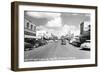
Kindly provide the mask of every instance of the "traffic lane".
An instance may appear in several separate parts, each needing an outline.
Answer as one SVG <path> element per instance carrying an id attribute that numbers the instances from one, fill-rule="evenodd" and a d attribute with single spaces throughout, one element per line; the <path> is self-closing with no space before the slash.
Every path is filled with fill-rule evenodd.
<path id="1" fill-rule="evenodd" d="M 64 46 L 67 50 L 68 51 L 70 52 L 66 52 L 69 54 L 66 54 L 72 57 L 75 57 L 75 59 L 89 59 L 90 57 L 90 51 L 79 50 L 82 49 L 80 47 L 76 47 L 68 43 L 67 42 L 66 46 Z"/>
<path id="2" fill-rule="evenodd" d="M 78 47 L 76 47 L 68 43 L 68 41 L 66 41 L 66 45 L 61 45 L 61 41 L 59 41 L 56 48 L 58 49 L 55 49 L 55 53 L 54 51 L 53 56 L 59 58 L 60 60 L 60 58 L 64 59 L 62 58 L 67 59 L 86 59 L 90 58 L 90 52 L 88 51 L 79 50 L 81 49 Z"/>
<path id="3" fill-rule="evenodd" d="M 56 58 L 61 59 L 67 59 L 65 60 L 69 59 L 67 60 L 72 59 L 85 59 L 90 58 L 90 52 L 88 51 L 83 51 L 78 49 L 80 48 L 78 48 L 74 46 L 73 46 L 67 42 L 66 45 L 61 45 L 61 41 L 56 41 L 52 43 L 48 43 L 47 45 L 37 48 L 36 48 L 33 50 L 25 52 L 25 59 L 33 59 L 31 60 L 36 59 L 45 59 L 50 58 L 54 58 L 58 59 Z"/>
<path id="4" fill-rule="evenodd" d="M 51 43 L 49 43 L 43 46 L 36 48 L 32 49 L 34 50 L 26 51 L 24 53 L 24 57 L 25 55 L 24 59 L 29 59 L 42 58 L 47 58 L 52 57 L 53 54 L 52 54 L 55 50 L 57 43 L 53 42 Z"/>

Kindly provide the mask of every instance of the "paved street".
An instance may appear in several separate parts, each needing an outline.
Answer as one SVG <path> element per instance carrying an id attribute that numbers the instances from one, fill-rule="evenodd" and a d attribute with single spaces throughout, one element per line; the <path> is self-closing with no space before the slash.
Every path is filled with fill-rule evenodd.
<path id="1" fill-rule="evenodd" d="M 60 40 L 58 41 L 52 42 L 40 47 L 36 48 L 32 49 L 34 50 L 25 51 L 24 53 L 24 57 L 25 61 L 33 61 L 48 60 L 58 60 L 58 59 L 60 60 L 67 59 L 65 60 L 69 59 L 67 60 L 72 59 L 86 59 L 90 58 L 90 51 L 80 50 L 81 49 L 70 44 L 66 41 L 66 45 L 61 45 L 61 41 Z"/>

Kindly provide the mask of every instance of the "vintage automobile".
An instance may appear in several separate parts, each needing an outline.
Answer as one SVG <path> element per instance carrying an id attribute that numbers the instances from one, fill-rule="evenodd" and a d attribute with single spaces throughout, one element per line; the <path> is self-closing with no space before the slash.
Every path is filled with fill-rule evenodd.
<path id="1" fill-rule="evenodd" d="M 40 46 L 42 46 L 48 43 L 47 42 L 46 40 L 39 39 L 35 41 L 34 47 L 36 47 L 36 48 Z"/>
<path id="2" fill-rule="evenodd" d="M 61 39 L 61 45 L 66 45 L 66 40 L 65 39 Z"/>
<path id="3" fill-rule="evenodd" d="M 33 39 L 25 38 L 25 42 L 29 43 L 34 46 L 32 47 L 34 48 L 38 48 L 36 47 L 42 46 L 48 43 L 46 42 L 48 41 L 41 39 Z"/>
<path id="4" fill-rule="evenodd" d="M 80 49 L 90 50 L 90 40 L 87 40 L 83 43 L 82 43 L 80 47 L 82 48 Z"/>
<path id="5" fill-rule="evenodd" d="M 33 49 L 33 45 L 29 43 L 25 42 L 24 43 L 24 51 L 31 50 Z"/>
<path id="6" fill-rule="evenodd" d="M 75 46 L 80 47 L 81 43 L 79 39 L 80 38 L 73 37 L 75 38 L 73 38 L 68 42 L 71 44 Z"/>

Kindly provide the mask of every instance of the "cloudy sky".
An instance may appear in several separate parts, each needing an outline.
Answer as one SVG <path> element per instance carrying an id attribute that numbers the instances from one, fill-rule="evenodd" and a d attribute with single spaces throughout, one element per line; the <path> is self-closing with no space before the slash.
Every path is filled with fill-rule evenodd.
<path id="1" fill-rule="evenodd" d="M 54 34 L 58 36 L 59 37 L 62 35 L 64 35 L 68 33 L 69 32 L 71 32 L 77 35 L 78 34 L 80 33 L 80 23 L 84 21 L 90 21 L 90 14 L 86 13 L 71 13 L 65 12 L 67 13 L 62 12 L 64 13 L 60 12 L 62 13 L 52 12 L 39 12 L 29 11 L 25 11 L 24 14 L 25 18 L 27 18 L 29 20 L 33 23 L 37 25 L 37 27 L 38 25 L 37 30 L 44 30 Z"/>

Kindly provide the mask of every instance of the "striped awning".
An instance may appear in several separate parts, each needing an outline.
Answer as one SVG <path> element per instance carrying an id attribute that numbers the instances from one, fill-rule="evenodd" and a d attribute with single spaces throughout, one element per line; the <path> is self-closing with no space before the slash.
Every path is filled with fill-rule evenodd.
<path id="1" fill-rule="evenodd" d="M 38 38 L 36 36 L 26 35 L 25 34 L 24 38 Z"/>

